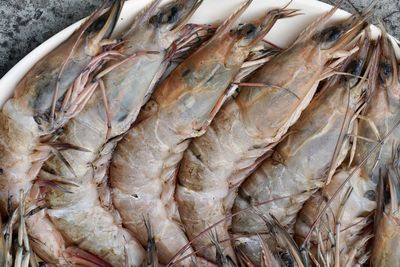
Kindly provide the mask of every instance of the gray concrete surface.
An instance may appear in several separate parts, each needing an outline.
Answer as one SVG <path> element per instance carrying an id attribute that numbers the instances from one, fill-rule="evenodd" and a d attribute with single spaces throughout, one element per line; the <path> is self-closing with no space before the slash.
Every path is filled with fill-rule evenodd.
<path id="1" fill-rule="evenodd" d="M 53 35 L 74 22 L 86 16 L 100 4 L 102 0 L 0 0 L 0 78 L 15 64 L 33 49 Z M 385 22 L 389 32 L 399 39 L 400 35 L 400 24 L 400 0 L 378 0 L 378 2 L 373 20 L 381 19 Z M 361 9 L 371 2 L 371 0 L 352 0 L 355 7 Z M 354 9 L 346 2 L 342 8 L 354 13 Z M 323 0 L 328 3 L 338 1 L 336 0 Z M 215 0 L 218 1 L 230 1 L 228 0 Z"/>

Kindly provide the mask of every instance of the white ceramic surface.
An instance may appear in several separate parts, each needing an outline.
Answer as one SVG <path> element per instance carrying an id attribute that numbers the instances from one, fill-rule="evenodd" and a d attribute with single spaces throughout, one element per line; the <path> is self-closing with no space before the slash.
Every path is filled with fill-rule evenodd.
<path id="1" fill-rule="evenodd" d="M 320 15 L 329 10 L 331 6 L 315 0 L 293 0 L 289 7 L 301 10 L 302 15 L 295 17 L 279 21 L 268 35 L 266 39 L 279 46 L 284 47 L 290 44 L 303 29 L 313 20 Z M 72 25 L 55 35 L 31 52 L 12 68 L 0 81 L 0 107 L 9 98 L 17 84 L 33 65 L 49 52 L 70 36 L 73 32 L 82 22 L 83 20 Z M 233 12 L 245 0 L 204 0 L 204 2 L 189 22 L 211 24 L 221 22 Z M 258 17 L 265 13 L 270 8 L 285 6 L 290 0 L 254 0 L 251 5 L 242 17 L 241 21 L 246 22 Z M 128 27 L 130 22 L 138 11 L 142 9 L 151 0 L 130 0 L 125 3 L 117 28 L 117 34 Z M 342 19 L 350 15 L 346 11 L 338 10 L 332 18 L 333 21 Z"/>

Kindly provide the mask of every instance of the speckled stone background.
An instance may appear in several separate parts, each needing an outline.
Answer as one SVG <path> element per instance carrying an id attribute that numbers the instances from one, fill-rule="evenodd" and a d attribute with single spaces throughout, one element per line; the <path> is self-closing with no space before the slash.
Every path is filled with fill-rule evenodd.
<path id="1" fill-rule="evenodd" d="M 0 0 L 0 78 L 15 64 L 33 49 L 56 33 L 78 20 L 90 14 L 101 2 L 101 0 Z M 379 19 L 384 20 L 389 32 L 399 39 L 400 35 L 400 0 L 379 0 L 375 11 L 374 20 Z M 352 2 L 357 9 L 361 9 L 370 3 L 372 0 L 352 0 Z M 350 4 L 344 3 L 343 8 L 354 13 Z M 333 3 L 329 0 L 323 0 L 328 3 Z"/>

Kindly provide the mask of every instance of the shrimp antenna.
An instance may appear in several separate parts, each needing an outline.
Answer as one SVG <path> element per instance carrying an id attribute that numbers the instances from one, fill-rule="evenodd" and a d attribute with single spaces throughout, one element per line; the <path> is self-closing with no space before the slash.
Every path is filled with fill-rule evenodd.
<path id="1" fill-rule="evenodd" d="M 346 1 L 354 10 L 359 16 L 361 15 L 361 11 L 355 6 L 351 0 L 346 0 Z"/>
<path id="2" fill-rule="evenodd" d="M 283 7 L 281 8 L 284 9 L 285 9 L 289 7 L 293 2 L 293 0 L 291 0 Z"/>
<path id="3" fill-rule="evenodd" d="M 381 19 L 386 22 L 388 18 L 394 15 L 395 14 L 400 13 L 400 10 L 395 10 L 397 11 L 394 11 L 390 13 L 384 17 Z"/>

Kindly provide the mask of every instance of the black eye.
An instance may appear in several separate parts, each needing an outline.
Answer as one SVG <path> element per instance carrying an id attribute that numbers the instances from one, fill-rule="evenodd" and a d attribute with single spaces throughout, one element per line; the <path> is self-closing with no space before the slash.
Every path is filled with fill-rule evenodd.
<path id="1" fill-rule="evenodd" d="M 251 24 L 240 24 L 238 28 L 235 30 L 234 31 L 238 36 L 243 37 L 247 39 L 254 39 L 254 38 L 256 35 L 257 31 L 257 27 Z"/>
<path id="2" fill-rule="evenodd" d="M 285 252 L 286 253 L 282 253 L 281 258 L 285 265 L 286 266 L 290 267 L 294 267 L 295 265 L 294 261 L 292 257 L 289 253 Z"/>
<path id="3" fill-rule="evenodd" d="M 370 190 L 366 192 L 365 191 L 364 197 L 371 201 L 376 201 L 376 195 L 375 191 L 371 190 Z"/>
<path id="4" fill-rule="evenodd" d="M 332 26 L 332 27 L 326 29 L 322 31 L 319 35 L 320 40 L 323 42 L 328 43 L 334 42 L 336 41 L 342 36 L 343 32 L 340 28 L 336 26 Z"/>
<path id="5" fill-rule="evenodd" d="M 383 73 L 385 77 L 387 77 L 391 75 L 393 70 L 392 66 L 391 65 L 387 63 L 383 63 L 381 67 L 382 67 Z"/>
<path id="6" fill-rule="evenodd" d="M 354 75 L 359 76 L 361 73 L 363 68 L 364 62 L 364 60 L 360 59 L 356 60 L 354 60 L 350 65 L 350 73 Z"/>
<path id="7" fill-rule="evenodd" d="M 171 24 L 176 22 L 179 20 L 180 14 L 179 10 L 182 9 L 178 6 L 176 5 L 159 12 L 158 14 L 153 16 L 150 20 L 149 23 L 153 25 L 158 26 L 162 24 Z"/>
<path id="8" fill-rule="evenodd" d="M 246 32 L 246 38 L 249 39 L 253 39 L 256 35 L 257 31 L 257 27 L 251 24 L 250 23 L 247 27 Z"/>

